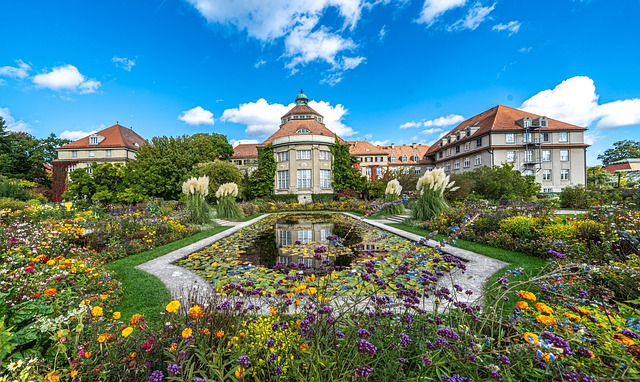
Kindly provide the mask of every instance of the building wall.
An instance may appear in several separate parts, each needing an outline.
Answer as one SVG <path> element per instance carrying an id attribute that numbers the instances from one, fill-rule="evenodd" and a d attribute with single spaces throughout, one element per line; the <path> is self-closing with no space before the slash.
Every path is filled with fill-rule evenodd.
<path id="1" fill-rule="evenodd" d="M 111 149 L 111 156 L 107 156 L 107 149 L 97 147 L 94 149 L 64 149 L 65 150 L 58 149 L 58 159 L 63 160 L 92 161 L 100 162 L 100 161 L 105 159 L 112 160 L 114 159 L 135 160 L 136 156 L 136 151 L 122 148 L 115 148 Z M 75 158 L 73 155 L 74 151 L 78 154 Z M 94 155 L 92 157 L 89 153 L 93 151 Z"/>
<path id="2" fill-rule="evenodd" d="M 330 145 L 322 143 L 308 143 L 301 142 L 274 146 L 274 154 L 276 162 L 276 172 L 274 180 L 274 190 L 275 194 L 286 194 L 291 193 L 301 195 L 327 193 L 333 193 L 330 180 L 328 189 L 321 187 L 320 180 L 320 170 L 330 170 L 333 177 L 332 168 L 332 155 L 330 151 Z M 298 181 L 297 170 L 311 170 L 311 188 L 298 188 Z M 278 171 L 289 170 L 289 187 L 285 189 L 279 187 Z M 311 159 L 297 159 L 297 152 L 304 150 L 311 150 Z M 289 157 L 287 161 L 278 162 L 278 153 L 289 152 Z M 320 160 L 320 151 L 324 151 L 328 152 L 328 160 Z"/>

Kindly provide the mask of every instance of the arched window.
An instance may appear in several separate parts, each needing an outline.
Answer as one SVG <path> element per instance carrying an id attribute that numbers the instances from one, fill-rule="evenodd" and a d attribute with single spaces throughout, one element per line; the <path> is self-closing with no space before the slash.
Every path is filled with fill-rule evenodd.
<path id="1" fill-rule="evenodd" d="M 296 131 L 297 134 L 301 134 L 310 133 L 310 130 L 306 128 L 301 128 Z"/>
<path id="2" fill-rule="evenodd" d="M 402 162 L 406 162 L 408 158 L 407 155 L 403 155 L 400 157 L 400 161 Z"/>

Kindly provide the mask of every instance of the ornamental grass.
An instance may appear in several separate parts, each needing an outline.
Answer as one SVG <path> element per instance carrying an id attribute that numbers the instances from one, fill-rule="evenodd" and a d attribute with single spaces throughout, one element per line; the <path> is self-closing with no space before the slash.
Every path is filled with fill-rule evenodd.
<path id="1" fill-rule="evenodd" d="M 413 217 L 420 221 L 427 221 L 432 219 L 444 211 L 449 207 L 444 197 L 444 191 L 456 191 L 458 187 L 453 187 L 455 182 L 449 180 L 449 176 L 445 174 L 444 169 L 435 169 L 424 174 L 417 182 L 416 189 L 420 192 L 413 211 Z"/>
<path id="2" fill-rule="evenodd" d="M 205 224 L 211 221 L 210 209 L 209 205 L 206 201 L 206 197 L 208 193 L 209 178 L 206 176 L 202 176 L 198 178 L 193 177 L 183 183 L 182 186 L 183 196 L 186 208 L 190 216 L 190 222 L 196 224 Z"/>
<path id="3" fill-rule="evenodd" d="M 393 179 L 387 183 L 384 200 L 385 206 L 380 210 L 379 215 L 399 215 L 405 213 L 405 208 L 403 203 L 399 201 L 402 190 L 402 187 L 397 179 Z"/>
<path id="4" fill-rule="evenodd" d="M 243 212 L 236 202 L 236 198 L 238 194 L 238 187 L 234 182 L 221 184 L 216 193 L 216 198 L 218 199 L 217 212 L 218 219 L 219 218 L 235 221 L 240 220 L 243 216 Z"/>

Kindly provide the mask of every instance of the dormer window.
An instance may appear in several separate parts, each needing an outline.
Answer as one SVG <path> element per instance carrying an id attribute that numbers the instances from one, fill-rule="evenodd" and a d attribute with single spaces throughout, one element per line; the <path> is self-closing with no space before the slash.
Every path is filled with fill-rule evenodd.
<path id="1" fill-rule="evenodd" d="M 548 121 L 547 117 L 543 116 L 539 118 L 539 126 L 542 127 L 547 127 L 548 125 Z"/>
<path id="2" fill-rule="evenodd" d="M 418 155 L 415 154 L 411 156 L 411 160 L 415 162 L 418 162 L 419 160 L 419 159 Z"/>
<path id="3" fill-rule="evenodd" d="M 301 128 L 296 131 L 296 134 L 305 134 L 310 133 L 310 130 L 306 128 Z"/>
<path id="4" fill-rule="evenodd" d="M 91 136 L 90 139 L 90 145 L 97 145 L 99 143 L 98 138 L 97 136 Z"/>
<path id="5" fill-rule="evenodd" d="M 531 127 L 531 120 L 525 119 L 523 122 L 525 128 L 530 127 Z"/>
<path id="6" fill-rule="evenodd" d="M 407 155 L 403 155 L 400 157 L 400 161 L 402 162 L 406 162 L 408 158 Z"/>

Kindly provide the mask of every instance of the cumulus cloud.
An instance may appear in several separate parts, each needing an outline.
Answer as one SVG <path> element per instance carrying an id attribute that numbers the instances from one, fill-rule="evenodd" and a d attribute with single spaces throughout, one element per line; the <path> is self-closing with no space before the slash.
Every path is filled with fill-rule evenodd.
<path id="1" fill-rule="evenodd" d="M 371 144 L 375 146 L 385 146 L 391 144 L 391 140 L 389 139 L 385 139 L 387 140 L 380 140 L 370 141 Z"/>
<path id="2" fill-rule="evenodd" d="M 510 36 L 518 32 L 522 24 L 518 21 L 510 21 L 509 23 L 505 24 L 501 23 L 493 26 L 491 30 L 502 31 L 508 31 Z"/>
<path id="3" fill-rule="evenodd" d="M 430 27 L 436 20 L 439 17 L 446 12 L 452 9 L 465 5 L 466 0 L 425 0 L 419 17 L 416 21 L 419 23 L 423 23 Z"/>
<path id="4" fill-rule="evenodd" d="M 135 65 L 136 64 L 135 60 L 124 57 L 113 56 L 112 61 L 116 66 L 117 67 L 122 69 L 128 72 L 130 72 Z"/>
<path id="5" fill-rule="evenodd" d="M 424 119 L 418 122 L 414 121 L 407 122 L 400 125 L 400 129 L 414 128 L 431 127 L 435 126 L 439 127 L 452 125 L 463 121 L 464 117 L 460 115 L 454 114 L 449 114 L 449 115 L 430 120 Z"/>
<path id="6" fill-rule="evenodd" d="M 88 136 L 92 134 L 97 132 L 97 130 L 86 131 L 78 130 L 64 130 L 59 136 L 60 138 L 67 139 L 74 141 Z"/>
<path id="7" fill-rule="evenodd" d="M 237 139 L 231 139 L 229 142 L 234 148 L 241 144 L 257 144 L 261 142 L 256 139 L 241 139 L 235 140 Z"/>
<path id="8" fill-rule="evenodd" d="M 247 35 L 267 44 L 284 37 L 285 55 L 290 61 L 285 65 L 295 73 L 298 66 L 317 61 L 328 63 L 333 70 L 346 70 L 355 68 L 358 57 L 343 56 L 344 52 L 352 51 L 358 47 L 352 39 L 341 36 L 347 30 L 353 30 L 360 19 L 363 7 L 373 6 L 365 0 L 348 0 L 278 1 L 250 0 L 239 1 L 229 0 L 188 0 L 208 22 L 229 26 L 241 31 L 245 31 Z M 335 32 L 319 21 L 329 8 L 335 8 L 344 23 Z"/>
<path id="9" fill-rule="evenodd" d="M 0 76 L 21 79 L 27 78 L 31 69 L 30 65 L 21 60 L 16 61 L 17 67 L 7 66 L 0 67 Z"/>
<path id="10" fill-rule="evenodd" d="M 101 85 L 101 83 L 94 79 L 87 78 L 79 72 L 79 70 L 73 65 L 68 64 L 63 66 L 55 67 L 49 72 L 39 74 L 33 77 L 33 82 L 38 86 L 48 88 L 57 91 L 74 91 L 82 94 L 93 93 L 97 91 Z"/>
<path id="11" fill-rule="evenodd" d="M 441 128 L 429 128 L 431 129 L 426 129 L 420 132 L 420 134 L 428 135 L 441 132 L 445 131 Z"/>
<path id="12" fill-rule="evenodd" d="M 620 100 L 602 104 L 597 103 L 599 96 L 596 92 L 595 84 L 591 78 L 584 76 L 576 76 L 563 81 L 553 89 L 544 90 L 525 101 L 519 108 L 540 115 L 545 115 L 566 122 L 581 126 L 593 126 L 600 129 L 612 129 L 629 126 L 640 125 L 640 98 Z"/>
<path id="13" fill-rule="evenodd" d="M 8 131 L 19 132 L 30 132 L 31 130 L 30 125 L 26 122 L 21 120 L 17 120 L 12 116 L 9 108 L 0 108 L 0 116 L 4 119 L 6 127 Z"/>
<path id="14" fill-rule="evenodd" d="M 251 102 L 239 105 L 239 107 L 225 110 L 220 119 L 225 122 L 227 121 L 246 125 L 245 133 L 250 137 L 267 137 L 279 129 L 281 117 L 296 105 L 294 104 L 284 105 L 276 103 L 269 104 L 266 100 L 262 98 L 255 102 Z M 322 101 L 310 101 L 308 105 L 323 116 L 326 127 L 341 137 L 345 137 L 357 134 L 351 127 L 347 126 L 342 122 L 342 118 L 347 114 L 347 109 L 342 105 L 331 106 L 328 102 Z"/>
<path id="15" fill-rule="evenodd" d="M 474 30 L 483 22 L 484 22 L 488 15 L 495 9 L 496 3 L 490 6 L 485 7 L 479 2 L 477 2 L 469 9 L 465 18 L 457 21 L 451 25 L 446 29 L 449 31 L 456 31 L 468 29 L 470 30 Z"/>
<path id="16" fill-rule="evenodd" d="M 195 126 L 204 124 L 213 125 L 215 122 L 213 117 L 213 113 L 205 109 L 204 110 L 201 106 L 197 106 L 189 110 L 183 112 L 178 118 L 180 120 L 190 125 L 195 125 Z"/>

